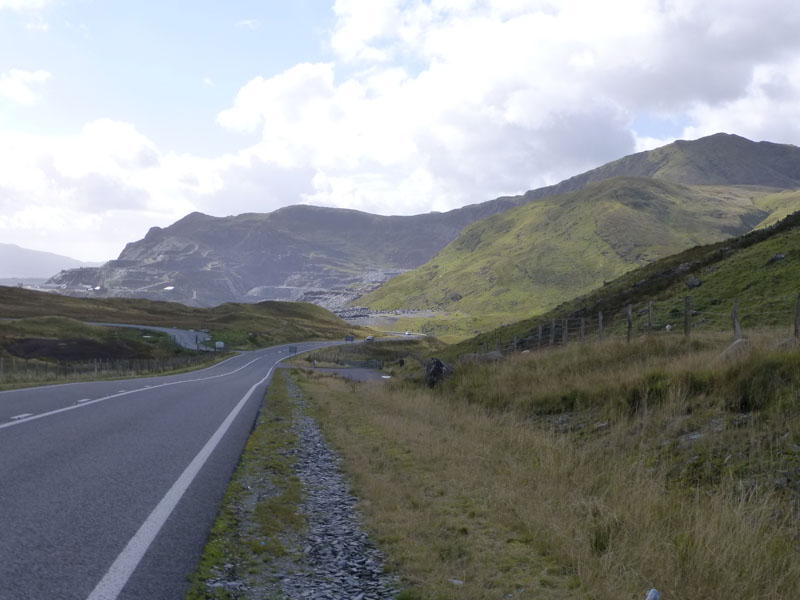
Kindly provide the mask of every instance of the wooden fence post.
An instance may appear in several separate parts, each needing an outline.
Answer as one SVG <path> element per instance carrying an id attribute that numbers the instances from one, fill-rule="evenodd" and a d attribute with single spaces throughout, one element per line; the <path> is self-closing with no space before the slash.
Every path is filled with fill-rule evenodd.
<path id="1" fill-rule="evenodd" d="M 549 340 L 549 345 L 553 347 L 555 340 L 555 334 L 556 320 L 552 318 L 551 324 Z"/>
<path id="2" fill-rule="evenodd" d="M 648 332 L 652 331 L 653 327 L 654 305 L 652 300 L 650 300 L 648 304 Z"/>
<path id="3" fill-rule="evenodd" d="M 582 317 L 580 320 L 580 339 L 581 343 L 585 343 L 585 318 Z"/>
<path id="4" fill-rule="evenodd" d="M 538 327 L 537 344 L 537 350 L 539 350 L 541 346 L 541 344 L 543 329 L 541 323 Z"/>
<path id="5" fill-rule="evenodd" d="M 797 299 L 795 315 L 794 334 L 794 338 L 800 338 L 800 293 Z"/>
<path id="6" fill-rule="evenodd" d="M 685 305 L 684 328 L 684 334 L 686 338 L 690 337 L 691 323 L 692 301 L 691 296 L 685 296 Z"/>
<path id="7" fill-rule="evenodd" d="M 602 311 L 598 311 L 599 332 L 599 338 L 601 341 L 604 339 L 603 324 L 603 315 Z"/>
<path id="8" fill-rule="evenodd" d="M 733 302 L 732 318 L 733 322 L 734 335 L 736 340 L 738 340 L 742 338 L 741 332 L 738 313 L 738 298 L 735 298 Z"/>
<path id="9" fill-rule="evenodd" d="M 568 343 L 568 319 L 563 319 L 562 343 L 565 345 Z"/>
<path id="10" fill-rule="evenodd" d="M 518 348 L 518 339 L 517 334 L 514 334 L 513 343 L 514 350 L 515 352 Z"/>
<path id="11" fill-rule="evenodd" d="M 627 343 L 630 344 L 632 332 L 632 304 L 628 303 L 626 312 L 627 322 Z"/>

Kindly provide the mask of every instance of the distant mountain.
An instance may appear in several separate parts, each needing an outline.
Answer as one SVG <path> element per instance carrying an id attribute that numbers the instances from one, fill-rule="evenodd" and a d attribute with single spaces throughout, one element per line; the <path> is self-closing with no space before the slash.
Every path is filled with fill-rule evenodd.
<path id="1" fill-rule="evenodd" d="M 87 263 L 71 258 L 52 253 L 23 248 L 14 244 L 8 244 L 0 243 L 0 279 L 20 279 L 18 280 L 43 279 L 51 277 L 62 270 L 96 266 L 100 263 Z"/>
<path id="2" fill-rule="evenodd" d="M 557 184 L 526 192 L 523 196 L 529 200 L 576 191 L 589 184 L 617 177 L 643 177 L 690 185 L 715 186 L 746 185 L 785 189 L 800 188 L 800 149 L 793 145 L 751 141 L 743 137 L 731 134 L 719 133 L 692 141 L 679 140 L 659 148 L 630 155 L 565 180 Z"/>
<path id="3" fill-rule="evenodd" d="M 583 287 L 692 244 L 741 233 L 765 219 L 775 219 L 792 210 L 798 196 L 779 193 L 800 186 L 800 150 L 794 146 L 750 141 L 737 135 L 719 134 L 693 141 L 679 141 L 661 148 L 625 157 L 552 186 L 443 213 L 409 216 L 382 216 L 349 210 L 295 205 L 266 214 L 249 214 L 220 218 L 194 213 L 166 228 L 154 228 L 141 240 L 128 244 L 118 259 L 98 269 L 69 270 L 50 280 L 77 293 L 168 299 L 205 307 L 228 301 L 254 302 L 267 299 L 306 299 L 334 309 L 405 271 L 422 266 L 459 235 L 465 227 L 488 217 L 491 221 L 468 228 L 439 264 L 439 268 L 465 274 L 478 267 L 467 251 L 480 231 L 480 254 L 485 258 L 499 251 L 498 260 L 483 262 L 474 282 L 462 288 L 453 287 L 444 303 L 440 291 L 430 289 L 430 272 L 416 279 L 410 276 L 364 301 L 375 307 L 407 308 L 409 304 L 444 307 L 472 295 L 461 307 L 496 311 L 541 309 L 577 288 L 563 287 L 561 270 L 575 261 L 600 265 L 592 274 L 575 274 Z M 576 212 L 572 217 L 548 199 L 620 177 L 637 178 L 616 191 L 603 187 L 602 203 L 592 194 L 564 201 Z M 526 264 L 526 276 L 539 291 L 541 282 L 558 282 L 548 288 L 544 304 L 515 288 L 521 266 Z M 524 204 L 541 222 L 512 223 L 494 216 Z M 501 233 L 496 227 L 516 227 L 521 227 L 519 243 L 510 248 L 505 241 L 492 250 L 491 238 Z M 607 222 L 591 230 L 591 211 L 583 203 L 601 206 Z M 528 246 L 530 235 L 552 240 L 549 251 Z M 697 229 L 681 220 L 702 217 Z M 610 252 L 614 260 L 590 254 L 597 250 Z M 645 181 L 663 182 L 665 186 L 646 186 Z M 494 281 L 488 289 L 476 280 Z M 482 293 L 491 294 L 491 301 L 479 300 Z M 590 244 L 579 243 L 587 235 L 593 240 Z M 614 193 L 623 194 L 624 201 L 615 199 Z"/>
<path id="4" fill-rule="evenodd" d="M 493 216 L 471 225 L 429 262 L 415 270 L 395 278 L 359 300 L 359 304 L 379 309 L 410 308 L 442 309 L 472 314 L 523 315 L 546 311 L 567 299 L 586 292 L 632 269 L 700 244 L 706 244 L 750 231 L 771 215 L 760 201 L 774 197 L 761 188 L 726 186 L 686 186 L 653 179 L 624 177 L 593 183 L 578 191 L 544 198 Z M 799 209 L 800 198 L 792 195 Z"/>
<path id="5" fill-rule="evenodd" d="M 389 278 L 424 263 L 470 223 L 514 206 L 524 199 L 497 199 L 447 212 L 412 216 L 382 216 L 351 210 L 300 205 L 287 207 L 268 214 L 246 214 L 221 218 L 194 212 L 166 228 L 153 227 L 142 240 L 128 244 L 118 258 L 97 269 L 70 270 L 57 275 L 49 282 L 77 290 L 100 287 L 99 293 L 112 296 L 130 296 L 178 301 L 197 306 L 211 306 L 230 301 L 258 302 L 266 299 L 295 300 L 307 297 L 326 306 L 343 305 L 366 288 L 370 289 Z"/>

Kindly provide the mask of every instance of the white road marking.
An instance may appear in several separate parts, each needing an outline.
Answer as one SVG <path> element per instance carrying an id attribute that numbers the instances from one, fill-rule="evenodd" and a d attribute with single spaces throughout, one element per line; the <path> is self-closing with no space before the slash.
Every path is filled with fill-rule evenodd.
<path id="1" fill-rule="evenodd" d="M 76 405 L 91 401 L 92 400 L 88 398 L 84 398 L 76 401 L 75 402 Z"/>
<path id="2" fill-rule="evenodd" d="M 266 376 L 252 386 L 229 414 L 220 426 L 175 482 L 128 543 L 86 600 L 115 600 L 118 596 L 168 518 L 195 478 L 257 387 L 264 383 L 273 373 L 275 364 L 269 370 Z"/>
<path id="3" fill-rule="evenodd" d="M 85 407 L 111 399 L 140 392 L 154 390 L 159 388 L 214 379 L 223 377 L 234 374 L 244 369 L 265 356 L 261 356 L 250 361 L 244 365 L 231 371 L 217 375 L 187 380 L 174 381 L 152 386 L 148 388 L 141 388 L 133 390 L 120 392 L 107 396 L 92 400 L 88 400 L 79 404 L 75 404 L 47 412 L 34 415 L 25 419 L 0 424 L 0 429 L 36 420 L 69 411 Z"/>
<path id="4" fill-rule="evenodd" d="M 34 415 L 32 414 L 34 413 L 25 413 L 23 414 L 22 414 L 10 417 L 11 421 L 20 421 L 28 418 Z"/>

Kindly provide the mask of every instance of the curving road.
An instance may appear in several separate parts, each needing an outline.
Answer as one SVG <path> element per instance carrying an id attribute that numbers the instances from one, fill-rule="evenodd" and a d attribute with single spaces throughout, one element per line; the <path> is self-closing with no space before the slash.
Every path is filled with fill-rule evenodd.
<path id="1" fill-rule="evenodd" d="M 0 582 L 0 600 L 85 600 L 182 599 L 225 490 L 253 424 L 274 368 L 280 360 L 289 356 L 289 345 L 242 354 L 205 370 L 165 377 L 107 382 L 80 383 L 0 392 Z M 339 342 L 311 342 L 292 345 L 302 351 Z"/>
<path id="2" fill-rule="evenodd" d="M 203 344 L 208 341 L 212 338 L 208 333 L 192 330 L 188 330 L 155 326 L 148 326 L 102 322 L 89 322 L 86 324 L 97 326 L 130 328 L 134 329 L 155 331 L 165 333 L 171 337 L 179 345 L 187 349 L 207 351 L 213 351 L 214 349 Z"/>

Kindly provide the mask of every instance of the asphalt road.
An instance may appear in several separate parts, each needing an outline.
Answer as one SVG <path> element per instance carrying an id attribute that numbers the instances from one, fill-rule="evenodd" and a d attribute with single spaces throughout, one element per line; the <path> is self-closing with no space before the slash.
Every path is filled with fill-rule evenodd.
<path id="1" fill-rule="evenodd" d="M 80 383 L 0 392 L 0 600 L 43 600 L 182 599 L 231 475 L 250 432 L 274 366 L 288 355 L 288 345 L 239 355 L 208 369 L 174 376 L 107 382 Z M 293 344 L 300 351 L 331 344 L 323 342 Z"/>

